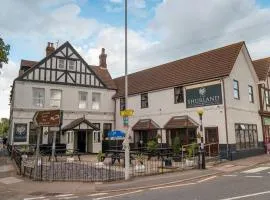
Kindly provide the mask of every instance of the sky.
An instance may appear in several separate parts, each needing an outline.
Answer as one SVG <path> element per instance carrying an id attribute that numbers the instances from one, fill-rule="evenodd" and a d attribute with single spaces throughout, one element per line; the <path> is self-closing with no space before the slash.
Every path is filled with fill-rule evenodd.
<path id="1" fill-rule="evenodd" d="M 205 1 L 199 0 L 128 0 L 128 65 L 130 73 L 171 61 L 236 42 L 245 41 L 252 58 L 256 59 L 270 56 L 270 0 L 209 0 Z M 0 35 L 11 47 L 8 65 L 4 64 L 0 77 L 0 117 L 9 117 L 9 102 L 10 86 L 17 76 L 21 59 L 40 61 L 45 55 L 46 42 L 53 42 L 57 47 L 68 40 L 89 64 L 98 65 L 98 58 L 102 47 L 106 48 L 108 68 L 113 78 L 124 75 L 124 0 L 20 0 L 0 0 L 1 9 L 0 16 Z"/>

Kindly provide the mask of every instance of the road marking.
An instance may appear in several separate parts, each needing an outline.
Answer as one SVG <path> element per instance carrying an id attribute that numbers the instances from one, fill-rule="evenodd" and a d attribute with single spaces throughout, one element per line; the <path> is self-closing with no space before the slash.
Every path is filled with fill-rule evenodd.
<path id="1" fill-rule="evenodd" d="M 255 173 L 260 172 L 265 170 L 270 169 L 270 167 L 258 167 L 253 169 L 252 169 L 241 172 L 242 173 Z"/>
<path id="2" fill-rule="evenodd" d="M 32 200 L 41 199 L 45 199 L 45 197 L 41 196 L 42 197 L 38 197 L 28 198 L 24 198 L 24 200 Z"/>
<path id="3" fill-rule="evenodd" d="M 241 196 L 237 196 L 223 199 L 219 199 L 222 200 L 232 200 L 244 198 L 248 197 L 257 196 L 261 195 L 268 194 L 270 193 L 270 191 L 264 191 L 266 192 L 262 192 L 250 194 Z"/>
<path id="4" fill-rule="evenodd" d="M 205 179 L 203 179 L 199 181 L 197 181 L 197 183 L 201 183 L 215 178 L 218 176 L 212 176 L 210 177 L 209 177 Z"/>
<path id="5" fill-rule="evenodd" d="M 244 177 L 251 178 L 262 178 L 264 176 L 246 176 Z"/>
<path id="6" fill-rule="evenodd" d="M 180 184 L 176 185 L 162 186 L 160 187 L 150 188 L 150 190 L 155 190 L 168 188 L 177 187 L 185 186 L 197 184 L 195 183 L 189 183 L 185 184 Z"/>
<path id="7" fill-rule="evenodd" d="M 97 193 L 93 194 L 87 195 L 92 197 L 96 196 L 100 196 L 108 194 L 109 193 Z"/>
<path id="8" fill-rule="evenodd" d="M 72 196 L 74 194 L 63 194 L 59 195 L 54 196 L 56 197 L 63 197 Z"/>
<path id="9" fill-rule="evenodd" d="M 238 175 L 234 175 L 230 174 L 232 175 L 224 175 L 222 176 L 229 177 L 236 177 Z"/>
<path id="10" fill-rule="evenodd" d="M 61 197 L 57 199 L 65 199 L 63 200 L 70 199 L 74 199 L 79 197 L 77 196 L 71 196 L 67 197 Z"/>
<path id="11" fill-rule="evenodd" d="M 142 192 L 144 190 L 138 190 L 136 191 L 135 191 L 127 193 L 120 194 L 111 196 L 101 197 L 93 199 L 94 200 L 99 200 L 112 198 L 116 197 L 123 196 L 136 193 Z"/>

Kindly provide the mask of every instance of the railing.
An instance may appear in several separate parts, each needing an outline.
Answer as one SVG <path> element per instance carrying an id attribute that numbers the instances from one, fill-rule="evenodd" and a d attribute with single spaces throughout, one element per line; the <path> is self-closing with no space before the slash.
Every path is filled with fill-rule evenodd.
<path id="1" fill-rule="evenodd" d="M 205 144 L 204 147 L 206 154 L 206 156 L 210 157 L 214 157 L 219 155 L 219 143 L 208 143 L 210 144 Z"/>

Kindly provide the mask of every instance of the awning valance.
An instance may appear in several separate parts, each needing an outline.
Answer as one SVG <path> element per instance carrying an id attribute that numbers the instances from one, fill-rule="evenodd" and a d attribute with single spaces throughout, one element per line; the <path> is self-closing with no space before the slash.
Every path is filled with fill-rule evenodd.
<path id="1" fill-rule="evenodd" d="M 195 128 L 199 126 L 199 124 L 194 120 L 188 116 L 174 116 L 176 117 L 172 117 L 165 125 L 164 128 L 167 129 L 173 129 L 182 128 L 193 127 Z"/>
<path id="2" fill-rule="evenodd" d="M 133 127 L 132 130 L 153 130 L 160 129 L 159 125 L 152 120 L 150 119 L 143 119 L 139 120 Z"/>
<path id="3" fill-rule="evenodd" d="M 98 128 L 86 119 L 83 117 L 81 118 L 79 118 L 71 122 L 62 128 L 63 131 L 73 130 L 74 129 L 81 124 L 83 124 L 83 123 L 90 127 L 90 129 L 97 130 L 99 130 L 99 128 Z"/>

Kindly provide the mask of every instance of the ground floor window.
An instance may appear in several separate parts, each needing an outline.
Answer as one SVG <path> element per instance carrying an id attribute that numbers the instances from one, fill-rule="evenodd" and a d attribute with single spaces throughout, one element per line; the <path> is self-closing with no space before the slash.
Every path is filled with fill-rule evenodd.
<path id="1" fill-rule="evenodd" d="M 143 147 L 147 146 L 148 141 L 149 141 L 157 139 L 157 130 L 142 130 L 140 131 L 135 131 L 134 133 L 135 141 L 134 139 L 135 147 Z"/>
<path id="2" fill-rule="evenodd" d="M 257 125 L 253 124 L 235 124 L 236 143 L 236 148 L 237 150 L 254 148 L 258 146 L 258 140 Z"/>
<path id="3" fill-rule="evenodd" d="M 36 144 L 37 142 L 37 134 L 38 128 L 35 128 L 32 121 L 31 123 L 30 121 L 30 125 L 29 138 L 29 144 Z M 42 136 L 40 136 L 40 145 L 42 142 Z M 41 131 L 42 134 L 42 130 L 41 130 Z M 43 129 L 41 128 L 40 128 L 41 129 Z"/>
<path id="4" fill-rule="evenodd" d="M 110 123 L 104 123 L 103 126 L 103 132 L 104 138 L 107 138 L 108 137 L 108 133 L 112 130 L 112 124 Z"/>
<path id="5" fill-rule="evenodd" d="M 101 141 L 100 136 L 100 131 L 93 131 L 94 138 L 94 142 L 96 143 L 100 143 L 100 139 Z M 94 123 L 92 124 L 100 130 L 100 123 Z"/>
<path id="6" fill-rule="evenodd" d="M 169 145 L 172 145 L 176 137 L 179 137 L 180 141 L 180 145 L 184 145 L 189 144 L 196 142 L 197 142 L 196 131 L 196 129 L 194 128 L 182 128 L 178 129 L 173 129 L 167 130 L 167 141 L 169 141 Z"/>

